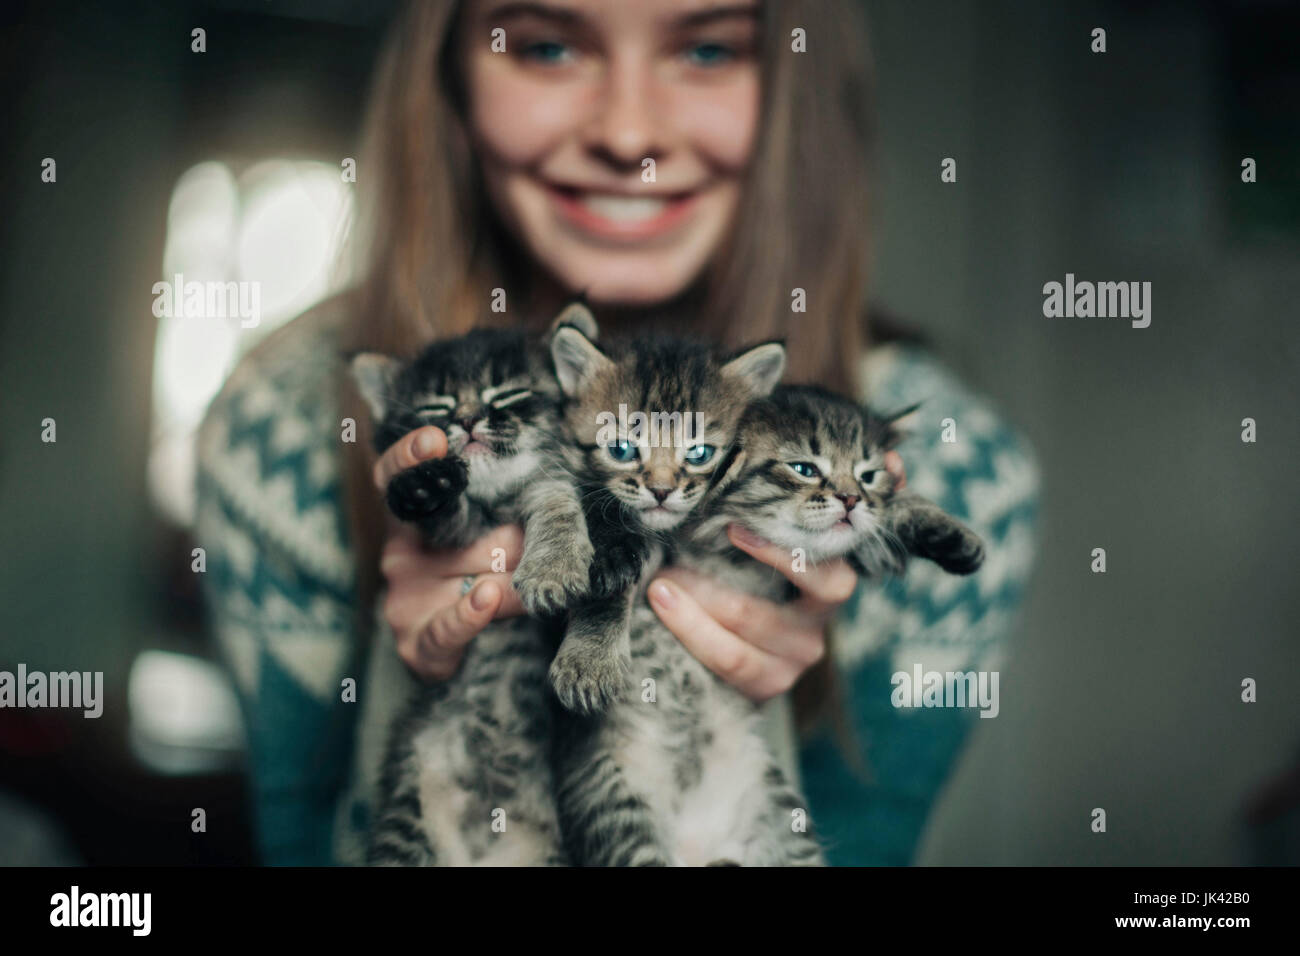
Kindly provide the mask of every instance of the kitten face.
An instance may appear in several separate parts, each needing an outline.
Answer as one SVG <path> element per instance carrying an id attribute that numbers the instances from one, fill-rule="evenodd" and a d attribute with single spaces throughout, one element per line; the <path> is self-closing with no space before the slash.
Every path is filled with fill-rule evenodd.
<path id="1" fill-rule="evenodd" d="M 541 374 L 539 363 L 521 333 L 499 330 L 479 330 L 457 339 L 433 344 L 409 364 L 368 352 L 353 359 L 353 373 L 374 414 L 376 445 L 381 451 L 409 431 L 430 424 L 447 433 L 448 454 L 462 457 L 468 468 L 468 496 L 491 503 L 517 486 L 539 467 L 540 450 L 555 419 L 558 395 L 549 375 Z"/>
<path id="2" fill-rule="evenodd" d="M 557 331 L 551 348 L 560 385 L 570 399 L 565 418 L 583 451 L 586 471 L 650 531 L 674 529 L 700 502 L 731 445 L 747 403 L 770 392 L 784 371 L 785 349 L 776 343 L 759 346 L 725 362 L 707 347 L 670 339 L 638 339 L 605 354 L 574 329 Z"/>
<path id="3" fill-rule="evenodd" d="M 785 548 L 803 548 L 812 561 L 821 561 L 884 543 L 885 529 L 880 517 L 883 506 L 895 489 L 895 480 L 884 468 L 884 455 L 901 437 L 890 422 L 873 417 L 852 402 L 813 387 L 782 387 L 771 398 L 752 407 L 740 428 L 740 441 L 746 457 L 738 478 L 725 492 L 725 509 L 744 525 Z"/>

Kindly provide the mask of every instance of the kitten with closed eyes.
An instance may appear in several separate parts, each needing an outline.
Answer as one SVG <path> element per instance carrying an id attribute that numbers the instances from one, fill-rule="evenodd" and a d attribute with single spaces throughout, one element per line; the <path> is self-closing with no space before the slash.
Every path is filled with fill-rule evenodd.
<path id="1" fill-rule="evenodd" d="M 382 774 L 378 811 L 371 830 L 368 857 L 373 865 L 545 865 L 565 862 L 554 805 L 550 758 L 551 728 L 546 673 L 555 645 L 553 616 L 588 590 L 593 552 L 578 494 L 567 472 L 559 410 L 560 393 L 544 343 L 514 331 L 484 329 L 432 345 L 409 363 L 369 352 L 352 358 L 352 372 L 373 416 L 376 449 L 381 452 L 412 429 L 432 424 L 447 433 L 448 455 L 400 472 L 387 487 L 387 505 L 398 518 L 416 524 L 431 547 L 462 548 L 497 526 L 515 522 L 525 525 L 524 550 L 512 583 L 531 616 L 493 621 L 469 643 L 457 674 L 423 690 L 394 725 Z M 591 315 L 583 309 L 561 313 L 553 328 L 577 324 L 587 336 L 597 334 Z M 493 826 L 504 809 L 506 829 Z"/>
<path id="2" fill-rule="evenodd" d="M 763 742 L 756 705 L 705 668 L 659 620 L 637 590 L 630 622 L 630 643 L 636 678 L 652 680 L 653 696 L 615 702 L 599 719 L 561 718 L 556 777 L 560 820 L 570 860 L 582 865 L 821 865 L 824 859 L 807 818 L 806 803 L 786 778 Z M 783 575 L 732 546 L 725 532 L 729 523 L 741 524 L 814 563 L 846 556 L 864 573 L 900 572 L 907 553 L 929 558 L 954 574 L 972 573 L 982 562 L 983 546 L 975 534 L 924 498 L 896 490 L 883 458 L 901 437 L 894 422 L 875 417 L 852 402 L 816 387 L 780 387 L 744 408 L 733 449 L 702 506 L 673 532 L 673 561 L 739 591 L 778 602 L 792 599 L 798 591 Z"/>

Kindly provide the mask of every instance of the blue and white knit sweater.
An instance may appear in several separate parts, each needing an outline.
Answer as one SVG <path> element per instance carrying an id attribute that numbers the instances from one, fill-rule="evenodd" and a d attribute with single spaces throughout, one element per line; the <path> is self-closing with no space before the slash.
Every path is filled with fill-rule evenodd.
<path id="1" fill-rule="evenodd" d="M 341 305 L 330 301 L 274 333 L 240 363 L 210 409 L 199 433 L 197 539 L 207 553 L 206 592 L 215 632 L 242 699 L 249 736 L 249 767 L 259 848 L 265 863 L 307 865 L 358 862 L 388 722 L 414 685 L 393 651 L 392 635 L 379 620 L 368 660 L 360 659 L 353 631 L 355 569 L 348 539 L 341 481 L 341 416 L 335 394 Z M 891 705 L 891 675 L 920 663 L 924 671 L 994 670 L 1030 572 L 1038 476 L 1028 448 L 986 402 L 968 391 L 928 354 L 910 346 L 875 348 L 862 367 L 872 405 L 887 412 L 921 400 L 923 424 L 901 447 L 911 486 L 968 523 L 986 539 L 988 557 L 979 574 L 954 579 L 927 562 L 915 562 L 902 580 L 863 582 L 836 622 L 832 650 L 867 776 L 852 768 L 830 733 L 803 742 L 797 758 L 813 818 L 835 864 L 907 864 L 913 859 L 927 818 L 975 723 L 975 711 L 951 708 L 897 709 Z M 344 703 L 341 686 L 351 676 L 360 687 L 358 703 Z M 942 442 L 940 422 L 949 417 L 956 423 L 956 442 Z M 779 704 L 774 721 L 787 721 Z"/>

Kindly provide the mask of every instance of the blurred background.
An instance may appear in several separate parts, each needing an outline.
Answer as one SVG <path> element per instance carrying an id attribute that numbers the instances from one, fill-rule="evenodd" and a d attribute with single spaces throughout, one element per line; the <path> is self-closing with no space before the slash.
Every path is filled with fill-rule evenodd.
<path id="1" fill-rule="evenodd" d="M 1300 617 L 1296 399 L 1300 352 L 1300 5 L 1266 0 L 1221 3 L 866 2 L 877 75 L 879 127 L 876 298 L 929 338 L 966 381 L 993 397 L 1033 443 L 1044 477 L 1038 567 L 1002 679 L 1001 715 L 979 726 L 924 838 L 923 864 L 1228 864 L 1300 862 Z M 355 199 L 339 163 L 354 156 L 368 78 L 391 4 L 317 0 L 6 5 L 2 65 L 8 111 L 4 216 L 0 218 L 0 669 L 104 671 L 104 717 L 86 721 L 78 711 L 0 709 L 0 863 L 252 863 L 237 707 L 214 660 L 190 563 L 194 426 L 237 358 L 261 337 L 352 278 L 339 253 Z M 263 286 L 258 327 L 155 318 L 153 283 L 168 278 L 240 280 L 254 262 Z M 1078 278 L 1151 281 L 1153 323 L 1042 317 L 1043 283 Z M 1091 808 L 1107 808 L 1108 835 L 1089 832 Z M 207 808 L 209 832 L 191 833 L 190 808 Z M 957 159 L 958 182 L 939 182 L 942 158 Z M 1107 29 L 1107 53 L 1089 52 L 1092 28 Z M 1089 572 L 1094 547 L 1107 549 L 1107 574 Z M 1241 183 L 1242 158 L 1257 160 L 1258 183 Z M 207 30 L 207 53 L 190 52 L 192 28 Z M 1258 442 L 1240 442 L 1244 417 L 1258 421 Z M 1241 703 L 1242 679 L 1258 681 L 1258 702 Z M 56 419 L 58 442 L 40 442 L 42 419 Z M 57 182 L 41 182 L 44 158 L 57 160 Z"/>

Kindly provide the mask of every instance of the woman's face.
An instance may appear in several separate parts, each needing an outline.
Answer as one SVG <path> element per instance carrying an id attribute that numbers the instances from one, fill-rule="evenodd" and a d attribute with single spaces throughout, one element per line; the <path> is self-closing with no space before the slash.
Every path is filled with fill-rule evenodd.
<path id="1" fill-rule="evenodd" d="M 684 290 L 698 276 L 723 242 L 739 201 L 742 175 L 753 149 L 759 107 L 758 0 L 472 0 L 466 21 L 469 53 L 466 63 L 472 131 L 490 197 L 499 215 L 535 260 L 570 293 L 585 290 L 595 304 L 640 305 L 662 301 Z"/>

